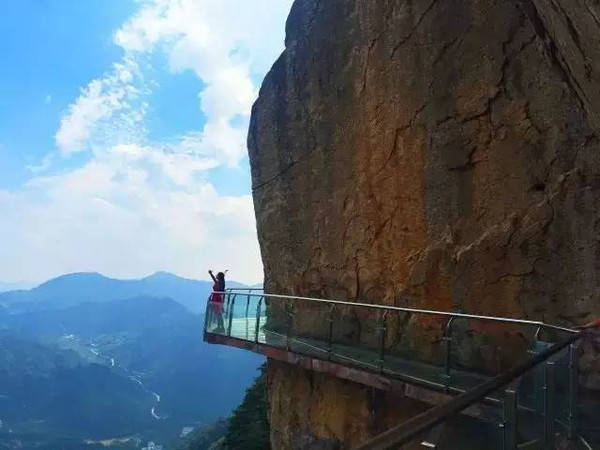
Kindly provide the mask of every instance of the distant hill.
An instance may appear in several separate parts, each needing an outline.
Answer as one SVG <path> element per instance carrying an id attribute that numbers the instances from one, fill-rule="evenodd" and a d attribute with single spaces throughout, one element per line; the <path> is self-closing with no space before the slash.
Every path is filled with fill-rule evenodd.
<path id="1" fill-rule="evenodd" d="M 149 296 L 161 298 L 171 298 L 196 314 L 203 311 L 209 294 L 212 288 L 212 282 L 183 278 L 167 272 L 158 272 L 142 279 L 124 280 L 110 278 L 98 273 L 76 273 L 64 275 L 50 280 L 30 290 L 19 290 L 0 293 L 0 305 L 8 306 L 11 310 L 19 312 L 63 308 L 89 302 L 103 302 L 139 296 Z M 243 284 L 228 280 L 227 287 L 245 287 Z"/>
<path id="2" fill-rule="evenodd" d="M 0 293 L 9 291 L 30 289 L 34 287 L 35 287 L 36 283 L 22 282 L 6 282 L 0 281 Z"/>
<path id="3" fill-rule="evenodd" d="M 193 324 L 195 327 L 202 328 L 202 320 L 193 315 L 182 305 L 169 298 L 159 298 L 138 296 L 129 299 L 84 303 L 60 309 L 33 311 L 15 314 L 3 314 L 0 307 L 0 330 L 10 330 L 14 334 L 27 338 L 35 337 L 36 339 L 51 340 L 67 335 L 74 335 L 86 339 L 105 334 L 126 333 L 140 333 L 148 329 L 176 327 Z"/>

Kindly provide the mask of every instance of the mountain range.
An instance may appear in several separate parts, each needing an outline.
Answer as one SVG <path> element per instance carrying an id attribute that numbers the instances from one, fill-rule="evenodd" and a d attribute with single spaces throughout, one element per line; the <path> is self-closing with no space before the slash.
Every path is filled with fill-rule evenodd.
<path id="1" fill-rule="evenodd" d="M 107 277 L 98 273 L 81 272 L 63 275 L 48 281 L 32 289 L 26 290 L 16 290 L 0 293 L 0 305 L 19 312 L 49 309 L 63 308 L 86 302 L 103 302 L 139 296 L 146 296 L 170 298 L 196 313 L 203 311 L 213 283 L 209 281 L 188 279 L 166 272 L 157 272 L 144 278 L 127 280 L 116 279 Z M 243 284 L 233 281 L 227 281 L 227 287 L 246 287 Z"/>
<path id="2" fill-rule="evenodd" d="M 203 315 L 198 313 L 203 309 L 213 283 L 185 279 L 166 273 L 158 273 L 139 280 L 117 280 L 92 273 L 77 273 L 58 277 L 30 290 L 0 293 L 0 449 L 24 448 L 107 449 L 136 448 L 140 442 L 152 441 L 166 445 L 176 441 L 182 430 L 209 424 L 221 417 L 226 417 L 242 400 L 245 390 L 255 377 L 263 359 L 257 355 L 226 347 L 208 345 L 203 342 Z"/>

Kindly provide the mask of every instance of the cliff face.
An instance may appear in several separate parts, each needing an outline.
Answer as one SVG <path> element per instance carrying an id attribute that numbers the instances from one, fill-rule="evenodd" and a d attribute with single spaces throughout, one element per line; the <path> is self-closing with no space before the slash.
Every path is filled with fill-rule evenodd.
<path id="1" fill-rule="evenodd" d="M 579 324 L 600 314 L 600 140 L 600 2 L 596 0 L 296 0 L 287 23 L 286 49 L 266 77 L 253 111 L 248 141 L 259 237 L 268 291 L 536 319 L 554 323 Z M 374 401 L 366 388 L 270 362 L 269 367 L 272 440 L 276 449 L 355 444 L 376 431 L 369 420 Z M 417 329 L 418 339 L 405 345 L 424 348 L 439 337 L 440 323 L 418 321 L 397 327 L 397 340 Z M 600 389 L 600 360 L 593 358 L 596 342 L 586 342 L 581 363 L 582 384 Z M 381 408 L 380 424 L 421 407 L 402 402 L 392 414 Z"/>

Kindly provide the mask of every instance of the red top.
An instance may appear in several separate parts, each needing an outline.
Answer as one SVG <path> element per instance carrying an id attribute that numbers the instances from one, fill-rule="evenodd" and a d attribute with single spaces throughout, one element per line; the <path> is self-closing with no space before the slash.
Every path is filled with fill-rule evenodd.
<path id="1" fill-rule="evenodd" d="M 213 285 L 213 292 L 209 298 L 210 303 L 211 301 L 211 306 L 214 311 L 219 314 L 223 314 L 223 305 L 224 301 L 223 294 L 219 293 L 214 293 L 221 291 L 221 286 L 217 280 Z"/>
<path id="2" fill-rule="evenodd" d="M 213 289 L 212 287 L 213 292 L 212 296 L 211 301 L 219 303 L 223 303 L 224 299 L 222 294 L 218 294 L 214 292 L 216 292 L 222 291 L 218 281 L 216 281 L 213 285 Z"/>

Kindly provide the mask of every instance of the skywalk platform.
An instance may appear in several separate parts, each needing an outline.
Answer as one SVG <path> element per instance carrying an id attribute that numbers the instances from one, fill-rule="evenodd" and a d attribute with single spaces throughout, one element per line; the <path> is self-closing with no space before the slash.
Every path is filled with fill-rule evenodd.
<path id="1" fill-rule="evenodd" d="M 209 307 L 205 324 L 204 339 L 208 343 L 225 345 L 247 350 L 309 370 L 320 372 L 382 390 L 399 392 L 408 397 L 439 407 L 472 392 L 476 387 L 492 383 L 499 375 L 460 367 L 453 359 L 453 322 L 459 320 L 492 322 L 531 329 L 535 338 L 528 352 L 533 355 L 545 353 L 553 344 L 536 339 L 541 331 L 549 330 L 555 335 L 569 336 L 573 341 L 506 385 L 491 391 L 461 410 L 462 414 L 478 421 L 480 429 L 496 430 L 498 439 L 489 448 L 509 449 L 524 448 L 552 448 L 557 438 L 570 437 L 577 449 L 600 448 L 600 426 L 595 419 L 600 413 L 600 403 L 588 395 L 581 396 L 577 375 L 578 337 L 575 330 L 534 321 L 361 304 L 267 294 L 260 292 L 231 290 L 225 294 L 224 328 L 217 328 Z M 390 351 L 386 339 L 386 320 L 395 313 L 437 316 L 446 320 L 444 334 L 440 342 L 445 356 L 442 361 L 430 362 L 407 357 Z M 368 345 L 350 344 L 346 340 L 336 339 L 335 327 L 340 325 L 334 314 L 342 308 L 368 309 L 378 318 L 372 327 L 372 335 Z M 294 310 L 308 305 L 315 316 L 315 327 L 324 327 L 322 332 L 308 337 L 294 322 Z M 428 429 L 431 434 L 441 436 L 440 426 Z M 423 435 L 424 447 L 437 447 Z M 460 427 L 467 429 L 463 420 Z"/>

